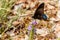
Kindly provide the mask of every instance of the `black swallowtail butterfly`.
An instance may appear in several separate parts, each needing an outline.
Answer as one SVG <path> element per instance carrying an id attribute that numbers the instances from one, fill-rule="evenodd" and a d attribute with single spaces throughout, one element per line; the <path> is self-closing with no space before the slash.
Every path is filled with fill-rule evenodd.
<path id="1" fill-rule="evenodd" d="M 44 3 L 43 3 L 41 4 L 40 4 L 38 8 L 37 8 L 33 17 L 35 19 L 40 19 L 47 20 L 47 17 L 44 13 Z"/>

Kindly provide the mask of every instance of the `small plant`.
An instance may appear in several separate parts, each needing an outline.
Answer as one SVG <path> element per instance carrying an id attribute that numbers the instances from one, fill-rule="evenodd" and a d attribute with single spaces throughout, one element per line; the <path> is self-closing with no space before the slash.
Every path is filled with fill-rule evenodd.
<path id="1" fill-rule="evenodd" d="M 7 17 L 8 17 L 8 14 L 12 11 L 11 9 L 13 5 L 15 4 L 15 0 L 0 0 L 0 23 L 2 23 L 3 26 L 1 26 L 1 28 L 0 28 L 1 30 L 0 30 L 0 33 L 4 33 L 6 31 L 6 28 L 4 29 L 5 26 L 7 26 L 8 29 L 8 26 L 10 25 L 11 26 L 11 24 L 10 21 L 8 21 L 8 18 Z M 9 22 L 10 23 L 9 25 L 7 24 Z M 4 25 L 6 25 L 4 26 Z M 3 27 L 4 26 L 4 27 Z"/>
<path id="2" fill-rule="evenodd" d="M 35 30 L 34 26 L 38 23 L 34 20 L 32 23 L 32 25 L 29 25 L 28 28 L 29 34 L 28 32 L 29 38 L 29 40 L 34 40 L 34 36 Z"/>

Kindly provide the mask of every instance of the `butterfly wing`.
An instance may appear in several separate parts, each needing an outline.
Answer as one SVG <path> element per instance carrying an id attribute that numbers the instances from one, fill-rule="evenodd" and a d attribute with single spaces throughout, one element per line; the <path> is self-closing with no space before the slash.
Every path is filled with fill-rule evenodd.
<path id="1" fill-rule="evenodd" d="M 46 15 L 44 13 L 44 3 L 40 4 L 38 8 L 37 8 L 33 17 L 35 19 L 42 19 L 46 18 L 47 19 Z M 43 16 L 43 14 L 44 14 L 44 15 Z"/>
<path id="2" fill-rule="evenodd" d="M 46 14 L 42 14 L 42 18 L 43 20 L 47 20 L 47 18 Z"/>

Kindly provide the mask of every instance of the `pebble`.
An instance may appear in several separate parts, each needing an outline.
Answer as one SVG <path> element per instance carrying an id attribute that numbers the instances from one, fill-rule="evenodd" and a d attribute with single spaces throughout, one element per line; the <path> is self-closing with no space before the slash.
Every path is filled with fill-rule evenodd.
<path id="1" fill-rule="evenodd" d="M 48 6 L 47 4 L 48 9 L 54 9 L 54 6 L 52 6 L 48 4 Z"/>
<path id="2" fill-rule="evenodd" d="M 0 35 L 1 38 L 3 36 L 1 35 Z"/>
<path id="3" fill-rule="evenodd" d="M 25 36 L 25 40 L 28 40 L 29 38 L 26 34 Z"/>
<path id="4" fill-rule="evenodd" d="M 59 39 L 60 37 L 60 32 L 56 33 L 56 35 Z"/>
<path id="5" fill-rule="evenodd" d="M 57 14 L 57 16 L 60 20 L 60 9 Z"/>
<path id="6" fill-rule="evenodd" d="M 19 24 L 21 22 L 15 21 L 11 24 L 13 24 L 15 26 Z"/>
<path id="7" fill-rule="evenodd" d="M 39 35 L 44 36 L 48 34 L 48 30 L 45 28 L 41 28 L 43 29 L 36 29 L 36 34 L 41 34 Z"/>

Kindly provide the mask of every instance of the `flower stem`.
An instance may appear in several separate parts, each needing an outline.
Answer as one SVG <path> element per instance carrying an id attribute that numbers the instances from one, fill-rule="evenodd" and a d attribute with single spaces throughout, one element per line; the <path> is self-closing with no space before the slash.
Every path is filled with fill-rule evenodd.
<path id="1" fill-rule="evenodd" d="M 29 40 L 33 40 L 34 36 L 34 27 L 33 25 L 31 32 L 30 30 Z"/>

